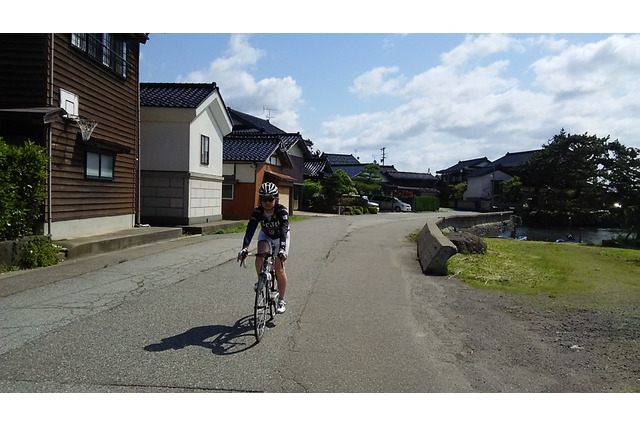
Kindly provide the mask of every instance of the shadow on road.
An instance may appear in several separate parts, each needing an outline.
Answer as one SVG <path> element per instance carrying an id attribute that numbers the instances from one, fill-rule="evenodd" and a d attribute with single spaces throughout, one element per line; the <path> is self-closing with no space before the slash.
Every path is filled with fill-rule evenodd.
<path id="1" fill-rule="evenodd" d="M 175 350 L 182 349 L 188 346 L 200 346 L 211 350 L 214 354 L 221 355 L 228 355 L 242 352 L 249 349 L 257 344 L 254 337 L 253 316 L 249 315 L 240 319 L 232 326 L 220 325 L 212 325 L 195 327 L 180 334 L 162 339 L 161 343 L 155 343 L 144 347 L 144 351 L 157 352 L 173 349 Z"/>

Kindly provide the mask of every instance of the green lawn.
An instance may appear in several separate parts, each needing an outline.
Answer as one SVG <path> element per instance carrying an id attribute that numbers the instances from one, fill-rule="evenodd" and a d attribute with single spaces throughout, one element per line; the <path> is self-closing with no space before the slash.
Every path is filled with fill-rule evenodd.
<path id="1" fill-rule="evenodd" d="M 457 254 L 448 260 L 448 273 L 478 288 L 502 291 L 514 294 L 536 295 L 543 294 L 553 298 L 560 297 L 564 299 L 580 301 L 583 306 L 619 307 L 623 305 L 639 306 L 640 302 L 640 250 L 608 248 L 575 244 L 567 244 L 501 239 L 486 239 L 488 246 L 486 255 L 467 255 Z"/>

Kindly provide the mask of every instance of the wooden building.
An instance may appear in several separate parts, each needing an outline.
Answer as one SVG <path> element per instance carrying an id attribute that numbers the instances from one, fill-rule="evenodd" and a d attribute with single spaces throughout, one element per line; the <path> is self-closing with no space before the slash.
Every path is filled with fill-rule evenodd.
<path id="1" fill-rule="evenodd" d="M 133 227 L 139 220 L 139 166 L 138 162 L 139 138 L 139 47 L 149 39 L 146 34 L 77 34 L 0 34 L 0 135 L 9 143 L 21 143 L 28 139 L 47 147 L 50 156 L 48 192 L 43 229 L 55 239 L 62 239 L 114 231 Z M 82 127 L 96 125 L 90 133 L 88 128 L 83 136 Z"/>

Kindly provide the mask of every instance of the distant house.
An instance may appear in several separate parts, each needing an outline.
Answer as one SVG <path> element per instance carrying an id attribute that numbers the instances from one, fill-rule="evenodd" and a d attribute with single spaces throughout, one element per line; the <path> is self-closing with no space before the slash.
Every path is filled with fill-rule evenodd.
<path id="1" fill-rule="evenodd" d="M 147 223 L 173 225 L 186 225 L 222 220 L 223 150 L 223 137 L 232 131 L 232 123 L 216 83 L 140 83 L 141 131 L 142 220 Z"/>
<path id="2" fill-rule="evenodd" d="M 381 166 L 383 176 L 387 176 L 386 183 L 383 178 L 382 188 L 384 192 L 390 195 L 409 197 L 418 196 L 437 196 L 440 191 L 436 188 L 440 180 L 429 173 L 408 172 L 404 172 L 393 170 L 386 170 L 382 169 L 385 166 Z"/>
<path id="3" fill-rule="evenodd" d="M 393 165 L 379 165 L 381 177 L 381 188 L 384 193 L 388 195 L 403 196 L 436 196 L 439 192 L 436 186 L 440 180 L 429 173 L 407 172 L 397 171 Z M 305 161 L 305 167 L 311 179 L 321 180 L 325 180 L 338 170 L 343 170 L 352 180 L 360 174 L 368 163 L 361 163 L 351 154 L 336 154 L 324 153 L 321 156 Z"/>
<path id="4" fill-rule="evenodd" d="M 223 153 L 223 215 L 225 219 L 243 219 L 248 218 L 252 210 L 258 203 L 258 191 L 261 184 L 267 181 L 278 184 L 280 195 L 280 203 L 286 206 L 292 213 L 300 207 L 304 174 L 304 160 L 312 157 L 306 142 L 299 133 L 287 133 L 265 120 L 229 108 L 229 113 L 233 123 L 233 131 L 224 138 Z"/>
<path id="5" fill-rule="evenodd" d="M 489 165 L 491 162 L 485 157 L 461 161 L 460 160 L 457 164 L 445 169 L 437 171 L 436 174 L 444 185 L 454 185 L 465 181 L 468 174 L 477 169 Z"/>
<path id="6" fill-rule="evenodd" d="M 48 189 L 43 230 L 56 240 L 109 232 L 133 227 L 138 222 L 137 213 L 139 140 L 138 107 L 139 61 L 140 45 L 148 40 L 147 34 L 103 34 L 75 33 L 71 34 L 0 34 L 0 136 L 10 143 L 22 143 L 29 139 L 47 148 L 50 155 Z"/>
<path id="7" fill-rule="evenodd" d="M 485 166 L 472 170 L 467 176 L 467 189 L 464 194 L 464 201 L 492 201 L 499 190 L 498 185 L 502 182 L 507 181 L 517 175 L 519 166 L 531 157 L 537 151 L 535 150 L 509 153 Z"/>
<path id="8" fill-rule="evenodd" d="M 309 157 L 304 160 L 304 178 L 313 181 L 325 181 L 329 179 L 332 174 L 339 169 L 345 171 L 349 177 L 353 177 L 359 173 L 364 166 L 352 154 L 331 154 L 318 152 Z"/>

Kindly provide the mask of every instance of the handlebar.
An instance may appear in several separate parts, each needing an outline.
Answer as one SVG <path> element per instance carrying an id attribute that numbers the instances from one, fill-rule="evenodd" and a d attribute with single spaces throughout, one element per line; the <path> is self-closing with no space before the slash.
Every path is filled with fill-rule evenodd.
<path id="1" fill-rule="evenodd" d="M 284 262 L 281 256 L 274 256 L 273 254 L 269 252 L 265 253 L 250 253 L 248 252 L 246 256 L 242 258 L 239 258 L 241 268 L 243 265 L 246 269 L 247 268 L 246 261 L 246 257 L 253 256 L 261 256 L 265 258 L 265 259 L 269 257 L 277 257 L 280 261 L 281 267 L 284 268 Z"/>

